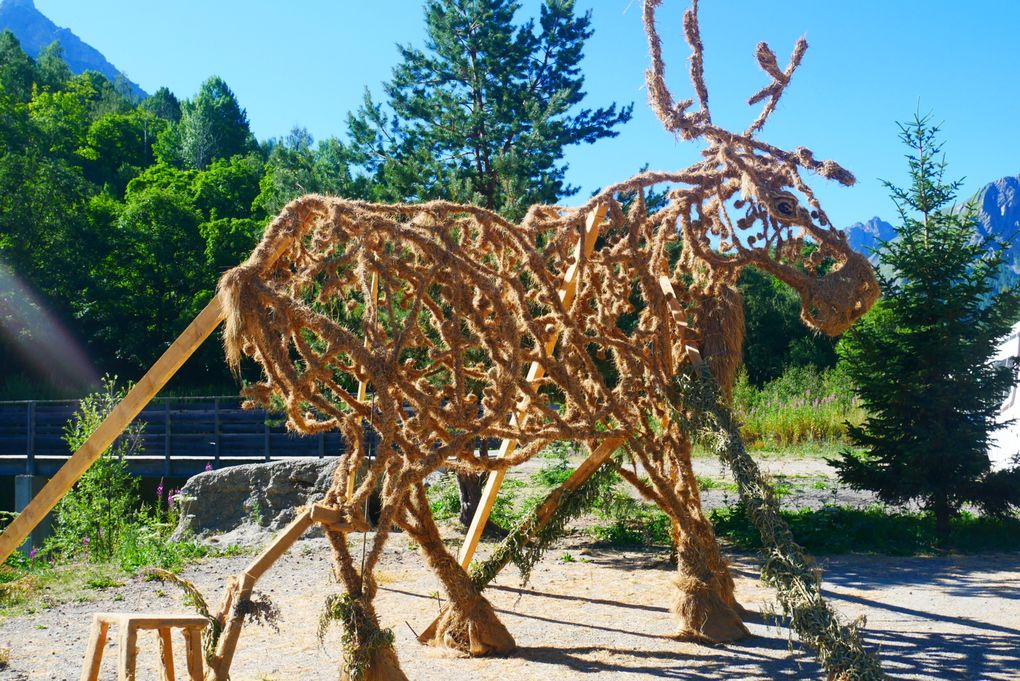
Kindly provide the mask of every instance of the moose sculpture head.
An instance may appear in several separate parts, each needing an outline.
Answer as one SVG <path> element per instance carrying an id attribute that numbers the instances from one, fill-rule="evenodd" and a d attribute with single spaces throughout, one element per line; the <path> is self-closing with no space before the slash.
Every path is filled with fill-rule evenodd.
<path id="1" fill-rule="evenodd" d="M 802 180 L 802 169 L 849 187 L 854 184 L 854 176 L 833 160 L 817 160 L 809 149 L 800 147 L 788 152 L 756 139 L 789 84 L 806 51 L 807 41 L 798 39 L 786 69 L 780 69 L 776 55 L 764 41 L 757 45 L 757 62 L 772 81 L 748 98 L 749 106 L 765 102 L 758 116 L 744 132 L 732 132 L 713 124 L 703 69 L 703 46 L 699 30 L 697 1 L 684 13 L 683 30 L 691 50 L 690 75 L 699 107 L 691 98 L 676 102 L 666 84 L 661 46 L 654 15 L 662 0 L 645 0 L 643 15 L 652 61 L 646 75 L 649 103 L 667 130 L 684 140 L 705 140 L 704 160 L 688 168 L 681 179 L 688 186 L 673 191 L 670 198 L 683 205 L 678 216 L 690 266 L 692 259 L 708 266 L 716 278 L 734 281 L 741 268 L 751 265 L 768 271 L 798 291 L 802 300 L 802 318 L 808 325 L 832 336 L 843 332 L 872 306 L 880 292 L 868 261 L 850 248 L 843 233 L 834 228 L 810 187 Z"/>

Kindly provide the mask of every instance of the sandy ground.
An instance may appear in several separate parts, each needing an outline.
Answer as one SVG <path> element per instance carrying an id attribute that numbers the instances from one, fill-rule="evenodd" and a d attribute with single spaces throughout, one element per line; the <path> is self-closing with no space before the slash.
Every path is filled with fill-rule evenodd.
<path id="1" fill-rule="evenodd" d="M 507 570 L 487 593 L 520 647 L 513 656 L 501 659 L 460 659 L 417 644 L 411 630 L 422 631 L 437 611 L 439 586 L 403 537 L 394 535 L 380 567 L 378 607 L 384 625 L 394 630 L 402 666 L 410 679 L 491 679 L 521 681 L 536 679 L 797 679 L 824 678 L 812 657 L 784 629 L 757 615 L 749 624 L 754 636 L 738 644 L 714 648 L 671 640 L 674 623 L 670 611 L 672 569 L 659 552 L 590 548 L 578 536 L 546 555 L 523 590 L 515 571 Z M 867 616 L 867 641 L 880 648 L 888 672 L 900 679 L 1020 679 L 1020 554 L 996 554 L 964 557 L 912 558 L 849 556 L 822 560 L 827 591 L 847 618 Z M 339 650 L 336 630 L 320 645 L 314 632 L 324 597 L 338 589 L 331 579 L 324 540 L 309 539 L 298 543 L 263 579 L 259 587 L 282 611 L 281 632 L 256 625 L 245 628 L 232 673 L 233 680 L 337 679 Z M 91 614 L 97 610 L 187 612 L 175 587 L 135 579 L 117 588 L 82 595 L 95 600 L 61 605 L 0 622 L 0 646 L 12 649 L 11 663 L 0 679 L 78 679 Z M 227 575 L 240 571 L 249 557 L 207 559 L 184 572 L 215 603 Z M 738 598 L 753 611 L 768 612 L 772 594 L 757 582 L 757 561 L 751 556 L 734 556 Z M 156 679 L 154 637 L 143 636 L 141 679 Z M 110 642 L 102 679 L 114 679 L 115 643 Z"/>

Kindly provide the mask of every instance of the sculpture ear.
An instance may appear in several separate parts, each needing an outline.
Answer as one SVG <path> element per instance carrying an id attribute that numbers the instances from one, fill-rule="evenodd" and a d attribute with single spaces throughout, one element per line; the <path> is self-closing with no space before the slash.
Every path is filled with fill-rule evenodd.
<path id="1" fill-rule="evenodd" d="M 758 198 L 755 189 L 755 185 L 750 176 L 746 173 L 741 173 L 741 179 L 740 190 L 741 198 L 745 201 Z"/>

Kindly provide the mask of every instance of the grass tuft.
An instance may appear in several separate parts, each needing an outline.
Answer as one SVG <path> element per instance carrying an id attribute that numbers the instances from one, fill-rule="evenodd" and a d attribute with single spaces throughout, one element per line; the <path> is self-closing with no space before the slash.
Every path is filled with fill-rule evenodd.
<path id="1" fill-rule="evenodd" d="M 808 366 L 790 368 L 780 377 L 758 389 L 749 384 L 745 373 L 741 373 L 734 390 L 734 410 L 741 424 L 741 433 L 749 449 L 780 447 L 810 443 L 847 443 L 847 423 L 861 424 L 866 415 L 852 391 L 851 382 L 839 368 L 821 372 Z"/>

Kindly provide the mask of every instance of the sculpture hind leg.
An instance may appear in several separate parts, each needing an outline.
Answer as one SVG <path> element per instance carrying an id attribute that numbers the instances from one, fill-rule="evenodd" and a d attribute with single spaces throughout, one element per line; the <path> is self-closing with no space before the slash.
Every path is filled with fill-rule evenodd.
<path id="1" fill-rule="evenodd" d="M 372 567 L 367 565 L 363 573 L 358 572 L 348 548 L 346 535 L 329 531 L 327 537 L 333 549 L 336 575 L 345 588 L 346 593 L 327 601 L 325 618 L 338 620 L 344 629 L 341 676 L 341 681 L 409 681 L 401 669 L 393 644 L 391 631 L 381 629 L 373 603 L 377 588 L 372 572 Z"/>
<path id="2" fill-rule="evenodd" d="M 470 656 L 499 655 L 509 653 L 517 647 L 514 639 L 497 617 L 490 603 L 482 595 L 468 574 L 445 548 L 430 510 L 423 485 L 418 483 L 409 491 L 405 505 L 405 516 L 397 522 L 418 543 L 427 562 L 441 581 L 449 599 L 435 627 L 430 627 L 419 639 L 422 643 L 449 648 Z"/>
<path id="3" fill-rule="evenodd" d="M 634 440 L 630 450 L 648 473 L 647 483 L 629 471 L 621 470 L 621 475 L 635 486 L 644 496 L 658 505 L 673 520 L 678 562 L 676 584 L 677 592 L 672 609 L 679 620 L 679 628 L 676 634 L 679 638 L 714 644 L 738 640 L 750 634 L 739 616 L 743 609 L 735 600 L 733 580 L 711 526 L 702 511 L 690 459 L 690 444 L 682 437 L 667 433 L 665 438 Z"/>

